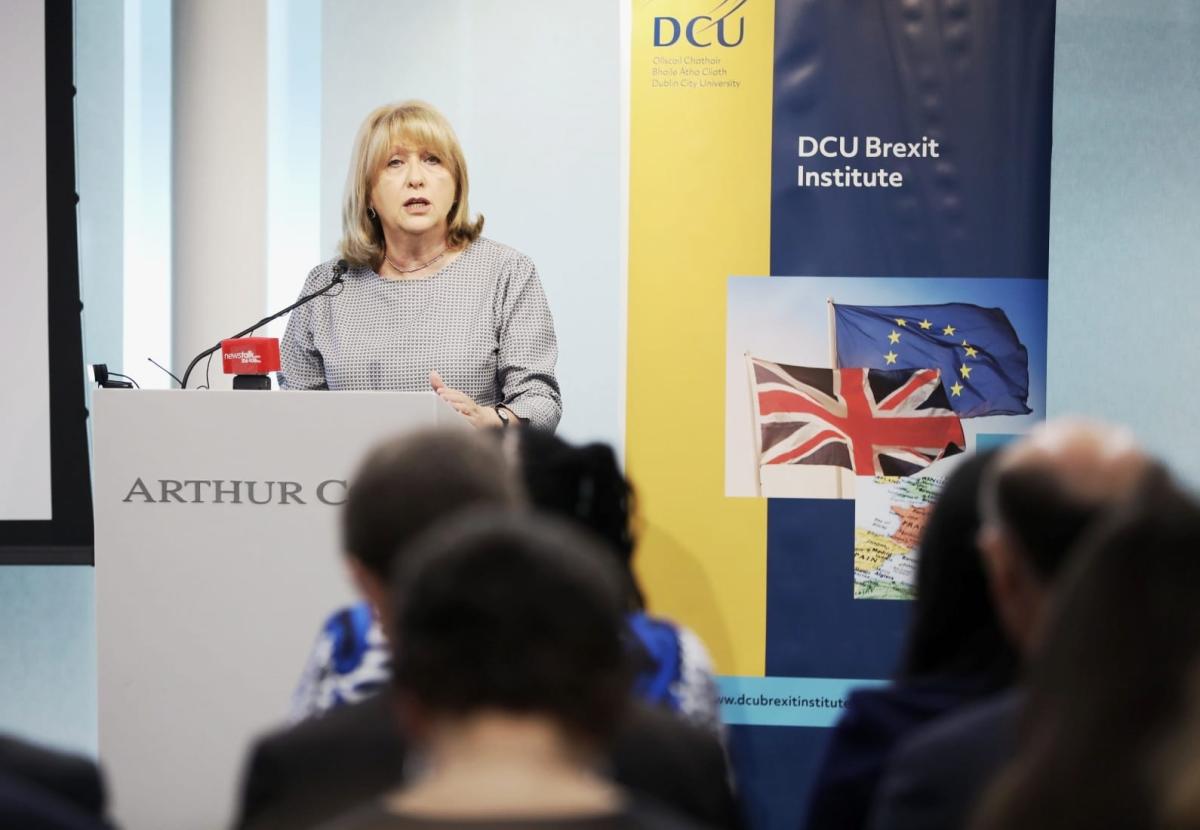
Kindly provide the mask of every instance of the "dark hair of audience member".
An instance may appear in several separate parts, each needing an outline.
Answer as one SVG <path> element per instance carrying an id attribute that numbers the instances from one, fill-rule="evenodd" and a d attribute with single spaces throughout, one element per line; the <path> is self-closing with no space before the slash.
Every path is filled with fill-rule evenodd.
<path id="1" fill-rule="evenodd" d="M 981 521 L 978 503 L 981 483 L 997 456 L 996 451 L 980 453 L 962 462 L 950 475 L 929 516 L 920 540 L 916 582 L 916 594 L 900 674 L 907 678 L 950 674 L 994 677 L 997 687 L 1008 685 L 1018 660 L 1002 629 L 988 587 L 987 578 L 976 543 Z"/>
<path id="2" fill-rule="evenodd" d="M 1178 728 L 1189 688 L 1188 680 L 1200 654 L 1200 561 L 1195 544 L 1200 535 L 1200 505 L 1170 482 L 1162 468 L 1151 468 L 1134 502 L 1086 534 L 1063 577 L 1042 646 L 1033 663 L 1017 754 L 986 793 L 975 827 L 981 830 L 1055 830 L 1099 827 L 1130 830 L 1156 826 L 1157 759 L 1168 736 Z"/>
<path id="3" fill-rule="evenodd" d="M 540 510 L 568 518 L 587 528 L 607 543 L 610 558 L 615 553 L 626 585 L 627 608 L 640 611 L 644 606 L 644 598 L 631 565 L 636 543 L 632 527 L 635 498 L 632 486 L 622 472 L 611 447 L 601 443 L 573 446 L 547 430 L 523 429 L 505 433 L 505 440 L 516 440 L 518 466 L 530 502 Z"/>
<path id="4" fill-rule="evenodd" d="M 1154 776 L 1159 783 L 1156 796 L 1158 821 L 1156 826 L 1162 830 L 1200 830 L 1200 660 L 1192 667 L 1182 723 L 1167 742 L 1156 760 L 1157 770 Z"/>
<path id="5" fill-rule="evenodd" d="M 421 430 L 375 446 L 352 479 L 342 516 L 343 544 L 345 550 L 385 583 L 390 573 L 394 551 L 448 514 L 476 505 L 516 506 L 522 502 L 521 487 L 495 442 L 475 431 L 459 430 Z"/>
<path id="6" fill-rule="evenodd" d="M 472 511 L 430 531 L 410 546 L 393 582 L 392 600 L 397 610 L 393 633 L 396 689 L 431 717 L 460 717 L 484 710 L 548 716 L 576 738 L 602 743 L 613 734 L 628 699 L 630 679 L 622 637 L 625 623 L 622 579 L 611 556 L 596 550 L 598 543 L 569 524 L 551 517 L 490 511 Z"/>

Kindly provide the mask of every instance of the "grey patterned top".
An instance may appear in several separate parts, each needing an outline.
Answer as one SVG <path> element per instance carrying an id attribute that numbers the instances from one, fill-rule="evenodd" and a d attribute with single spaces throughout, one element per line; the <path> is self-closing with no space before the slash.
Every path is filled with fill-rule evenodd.
<path id="1" fill-rule="evenodd" d="M 342 287 L 291 312 L 281 347 L 280 388 L 297 389 L 428 391 L 430 370 L 438 371 L 447 385 L 466 394 L 481 405 L 503 404 L 538 427 L 555 428 L 561 416 L 561 397 L 555 373 L 557 346 L 552 317 L 533 262 L 514 249 L 480 237 L 440 272 L 425 279 L 387 280 L 368 268 L 350 269 Z M 313 268 L 302 290 L 305 295 L 329 283 L 335 259 Z"/>

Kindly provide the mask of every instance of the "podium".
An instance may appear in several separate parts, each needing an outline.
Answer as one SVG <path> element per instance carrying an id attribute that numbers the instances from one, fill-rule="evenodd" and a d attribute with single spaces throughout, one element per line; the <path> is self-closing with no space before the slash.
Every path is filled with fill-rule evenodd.
<path id="1" fill-rule="evenodd" d="M 441 425 L 469 429 L 463 418 L 432 393 L 100 390 L 95 393 L 93 420 L 95 516 L 95 562 L 99 749 L 113 798 L 114 817 L 125 829 L 227 827 L 233 816 L 245 748 L 254 736 L 285 721 L 291 695 L 322 623 L 331 612 L 356 598 L 342 562 L 339 539 L 340 509 L 348 479 L 372 444 L 414 428 Z"/>

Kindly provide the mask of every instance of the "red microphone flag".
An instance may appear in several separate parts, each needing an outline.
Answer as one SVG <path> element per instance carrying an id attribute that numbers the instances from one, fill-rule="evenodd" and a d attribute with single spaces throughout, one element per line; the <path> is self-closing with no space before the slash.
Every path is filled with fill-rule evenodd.
<path id="1" fill-rule="evenodd" d="M 279 342 L 277 338 L 261 337 L 247 337 L 221 341 L 221 350 L 224 373 L 238 375 L 264 375 L 280 369 Z"/>

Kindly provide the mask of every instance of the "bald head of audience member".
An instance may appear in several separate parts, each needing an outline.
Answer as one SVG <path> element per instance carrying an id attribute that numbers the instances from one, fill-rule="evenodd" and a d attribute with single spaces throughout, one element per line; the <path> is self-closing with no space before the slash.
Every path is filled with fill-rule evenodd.
<path id="1" fill-rule="evenodd" d="M 352 479 L 342 515 L 342 541 L 352 573 L 361 593 L 380 612 L 387 611 L 387 598 L 396 556 L 408 543 L 441 520 L 464 509 L 477 507 L 512 508 L 524 504 L 524 489 L 498 443 L 477 431 L 428 429 L 406 434 L 373 447 Z"/>
<path id="2" fill-rule="evenodd" d="M 1001 620 L 1017 648 L 1027 655 L 1037 644 L 1052 585 L 1078 539 L 1095 520 L 1130 499 L 1140 484 L 1157 466 L 1136 443 L 1131 433 L 1123 428 L 1084 420 L 1062 419 L 1041 424 L 1004 451 L 985 480 L 981 492 L 982 524 L 978 543 Z"/>

